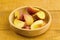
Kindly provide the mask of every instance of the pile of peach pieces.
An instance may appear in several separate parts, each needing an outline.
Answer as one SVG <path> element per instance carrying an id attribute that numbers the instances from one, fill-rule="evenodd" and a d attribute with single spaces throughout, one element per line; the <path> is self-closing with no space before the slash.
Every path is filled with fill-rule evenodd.
<path id="1" fill-rule="evenodd" d="M 15 26 L 21 29 L 33 30 L 41 27 L 45 25 L 46 23 L 44 20 L 46 16 L 44 11 L 41 10 L 37 8 L 31 7 L 25 7 L 27 8 L 23 8 L 18 10 L 14 12 L 14 21 L 13 22 Z"/>

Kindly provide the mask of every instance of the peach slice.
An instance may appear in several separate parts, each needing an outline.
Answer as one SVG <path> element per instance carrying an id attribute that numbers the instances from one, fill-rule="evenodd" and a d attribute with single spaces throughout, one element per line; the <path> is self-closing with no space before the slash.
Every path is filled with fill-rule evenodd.
<path id="1" fill-rule="evenodd" d="M 46 23 L 42 20 L 38 20 L 34 22 L 31 26 L 31 30 L 33 30 L 41 27 L 45 25 Z"/>
<path id="2" fill-rule="evenodd" d="M 19 12 L 20 11 L 15 11 L 15 17 L 19 18 L 19 14 L 20 16 Z"/>
<path id="3" fill-rule="evenodd" d="M 30 13 L 31 15 L 39 11 L 39 9 L 32 7 L 34 8 L 30 7 L 28 7 L 25 9 L 29 12 L 27 13 Z"/>
<path id="4" fill-rule="evenodd" d="M 19 28 L 20 28 L 24 27 L 25 24 L 26 23 L 17 19 L 14 20 L 14 25 Z"/>
<path id="5" fill-rule="evenodd" d="M 40 11 L 35 14 L 41 19 L 45 19 L 45 13 L 42 11 Z"/>
<path id="6" fill-rule="evenodd" d="M 26 9 L 22 9 L 22 10 L 24 17 L 25 21 L 27 25 L 31 25 L 34 21 L 33 17 L 28 13 Z"/>
<path id="7" fill-rule="evenodd" d="M 18 19 L 22 20 L 23 16 L 23 14 L 21 10 L 20 11 L 18 10 L 16 11 L 15 12 L 15 17 Z"/>
<path id="8" fill-rule="evenodd" d="M 27 25 L 31 25 L 34 21 L 33 17 L 32 16 L 28 14 L 24 14 L 24 18 Z"/>

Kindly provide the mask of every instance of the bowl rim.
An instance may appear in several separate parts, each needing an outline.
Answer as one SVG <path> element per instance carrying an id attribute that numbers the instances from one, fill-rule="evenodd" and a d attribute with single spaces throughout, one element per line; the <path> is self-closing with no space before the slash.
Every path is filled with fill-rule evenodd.
<path id="1" fill-rule="evenodd" d="M 40 7 L 36 6 L 21 6 L 23 7 L 19 7 L 15 9 L 10 13 L 9 17 L 9 21 L 10 25 L 11 25 L 16 28 L 21 30 L 32 31 L 44 29 L 46 27 L 51 23 L 52 18 L 50 13 L 46 10 Z M 22 8 L 26 8 L 24 7 L 36 7 L 41 9 L 48 13 L 49 18 L 50 18 L 47 24 L 43 26 L 40 28 L 39 28 L 32 30 L 21 29 L 16 27 L 12 22 L 11 19 L 12 16 L 10 15 L 13 15 L 14 12 Z"/>

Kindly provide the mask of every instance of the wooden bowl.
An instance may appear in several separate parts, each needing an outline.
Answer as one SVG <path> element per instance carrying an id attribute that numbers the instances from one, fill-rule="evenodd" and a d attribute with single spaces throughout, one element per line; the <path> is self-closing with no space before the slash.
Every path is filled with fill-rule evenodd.
<path id="1" fill-rule="evenodd" d="M 24 36 L 31 37 L 40 35 L 45 32 L 47 31 L 50 26 L 52 17 L 51 16 L 49 12 L 44 9 L 37 7 L 38 8 L 46 13 L 46 16 L 47 24 L 38 29 L 32 30 L 26 30 L 17 28 L 13 23 L 14 16 L 14 12 L 22 8 L 29 7 L 27 6 L 23 6 L 25 7 L 20 7 L 11 12 L 9 16 L 9 22 L 11 26 L 10 27 L 17 33 Z"/>

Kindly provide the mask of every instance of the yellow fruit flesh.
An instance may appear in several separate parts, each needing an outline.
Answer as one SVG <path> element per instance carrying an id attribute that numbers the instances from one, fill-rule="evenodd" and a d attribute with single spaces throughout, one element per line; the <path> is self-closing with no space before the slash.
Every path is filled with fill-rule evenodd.
<path id="1" fill-rule="evenodd" d="M 24 22 L 17 19 L 14 20 L 14 24 L 17 28 L 21 28 L 26 24 Z"/>
<path id="2" fill-rule="evenodd" d="M 26 11 L 28 10 L 23 9 L 24 17 L 25 21 L 27 25 L 31 25 L 34 21 L 33 17 Z"/>
<path id="3" fill-rule="evenodd" d="M 40 11 L 35 14 L 41 19 L 45 19 L 45 13 L 42 11 Z"/>
<path id="4" fill-rule="evenodd" d="M 45 25 L 45 22 L 42 20 L 39 20 L 35 21 L 31 26 L 32 31 L 33 30 L 41 27 Z"/>
<path id="5" fill-rule="evenodd" d="M 18 20 L 20 18 L 20 14 L 19 11 L 16 11 L 15 14 L 15 18 L 16 16 Z"/>
<path id="6" fill-rule="evenodd" d="M 31 15 L 27 14 L 25 15 L 24 16 L 25 20 L 27 25 L 31 25 L 34 21 L 33 17 Z"/>

